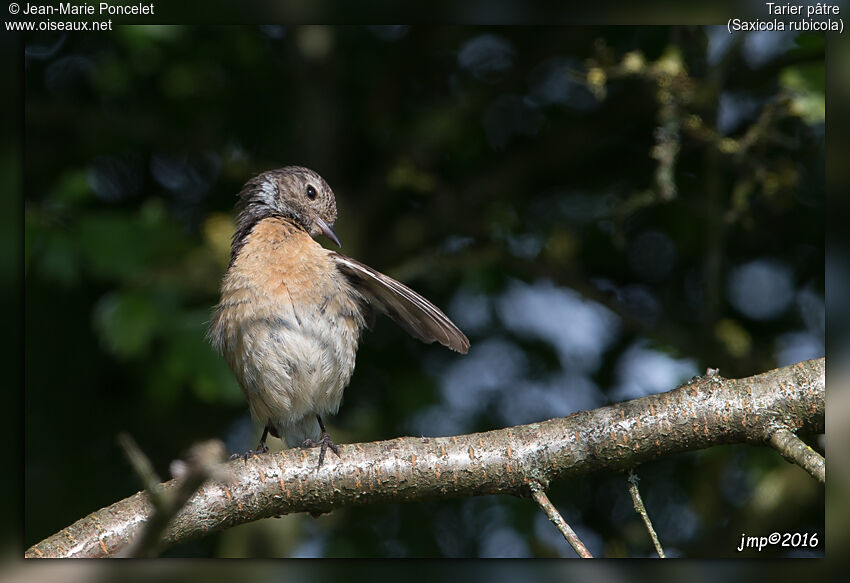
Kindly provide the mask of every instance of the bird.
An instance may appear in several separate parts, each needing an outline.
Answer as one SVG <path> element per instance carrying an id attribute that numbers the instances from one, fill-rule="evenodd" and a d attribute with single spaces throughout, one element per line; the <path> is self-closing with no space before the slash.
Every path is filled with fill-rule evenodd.
<path id="1" fill-rule="evenodd" d="M 257 448 L 240 455 L 245 458 L 269 451 L 266 443 L 269 434 L 286 442 L 289 447 L 320 447 L 318 468 L 322 466 L 328 448 L 341 458 L 338 448 L 329 435 L 323 420 L 329 415 L 336 414 L 354 370 L 356 353 L 362 330 L 371 326 L 377 313 L 386 314 L 410 335 L 426 343 L 436 342 L 465 355 L 471 346 L 467 337 L 440 309 L 405 285 L 349 257 L 322 246 L 314 239 L 322 234 L 341 249 L 341 242 L 333 228 L 337 218 L 336 197 L 327 182 L 316 172 L 298 165 L 263 172 L 247 181 L 238 195 L 236 222 L 229 263 L 222 280 L 219 303 L 213 308 L 207 335 L 212 346 L 225 358 L 247 399 L 252 417 L 264 428 Z"/>

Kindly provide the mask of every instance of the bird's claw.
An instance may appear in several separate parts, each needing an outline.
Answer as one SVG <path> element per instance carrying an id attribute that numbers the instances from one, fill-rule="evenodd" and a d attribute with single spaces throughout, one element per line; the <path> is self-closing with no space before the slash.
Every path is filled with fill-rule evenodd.
<path id="1" fill-rule="evenodd" d="M 266 453 L 269 451 L 267 446 L 264 443 L 257 447 L 259 448 L 253 450 L 249 450 L 244 453 L 235 453 L 230 456 L 230 460 L 240 459 L 240 458 L 246 461 L 250 457 Z"/>
<path id="2" fill-rule="evenodd" d="M 329 449 L 339 457 L 341 458 L 338 447 L 332 440 L 327 431 L 323 431 L 321 437 L 318 441 L 307 438 L 303 443 L 302 447 L 307 448 L 320 447 L 318 467 L 323 465 L 324 460 L 327 449 Z"/>

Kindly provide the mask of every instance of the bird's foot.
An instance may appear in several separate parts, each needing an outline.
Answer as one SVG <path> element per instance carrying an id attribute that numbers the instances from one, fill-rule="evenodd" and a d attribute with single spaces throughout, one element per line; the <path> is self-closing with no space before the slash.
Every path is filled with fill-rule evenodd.
<path id="1" fill-rule="evenodd" d="M 318 467 L 320 468 L 323 464 L 326 452 L 329 449 L 339 457 L 341 457 L 337 446 L 332 440 L 327 431 L 323 430 L 320 438 L 318 441 L 310 439 L 307 439 L 303 442 L 302 447 L 307 448 L 320 447 Z"/>
<path id="2" fill-rule="evenodd" d="M 235 453 L 230 456 L 231 461 L 232 460 L 241 458 L 246 461 L 250 457 L 266 453 L 269 451 L 266 445 L 266 440 L 270 432 L 277 437 L 277 433 L 275 429 L 267 425 L 264 430 L 261 438 L 256 449 L 248 451 L 242 454 Z"/>
<path id="3" fill-rule="evenodd" d="M 263 442 L 257 449 L 249 450 L 243 453 L 235 453 L 230 456 L 230 460 L 240 459 L 246 460 L 250 457 L 266 453 L 270 450 L 268 448 Z"/>

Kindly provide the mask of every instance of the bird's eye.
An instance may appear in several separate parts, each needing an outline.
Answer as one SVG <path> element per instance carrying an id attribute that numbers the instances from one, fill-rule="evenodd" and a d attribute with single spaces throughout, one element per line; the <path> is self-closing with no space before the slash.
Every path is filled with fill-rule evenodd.
<path id="1" fill-rule="evenodd" d="M 312 185 L 308 185 L 306 190 L 306 194 L 308 198 L 312 200 L 316 199 L 317 195 L 317 191 L 316 190 Z"/>

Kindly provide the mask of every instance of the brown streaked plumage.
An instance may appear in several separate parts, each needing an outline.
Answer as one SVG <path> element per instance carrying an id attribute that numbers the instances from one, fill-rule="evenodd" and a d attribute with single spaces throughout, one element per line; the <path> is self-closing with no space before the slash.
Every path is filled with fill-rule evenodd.
<path id="1" fill-rule="evenodd" d="M 338 455 L 337 449 L 326 432 L 321 417 L 338 411 L 344 389 L 353 374 L 358 339 L 373 309 L 386 314 L 414 337 L 427 343 L 436 341 L 463 354 L 469 350 L 469 340 L 439 309 L 408 287 L 350 258 L 322 247 L 312 238 L 323 233 L 339 245 L 333 226 L 337 216 L 333 191 L 317 173 L 298 166 L 269 171 L 247 181 L 241 192 L 230 263 L 223 280 L 220 301 L 214 311 L 207 337 L 226 358 L 248 400 L 252 416 L 265 426 L 256 454 L 267 450 L 265 442 L 268 432 L 291 445 L 321 446 L 319 466 L 328 447 Z"/>

